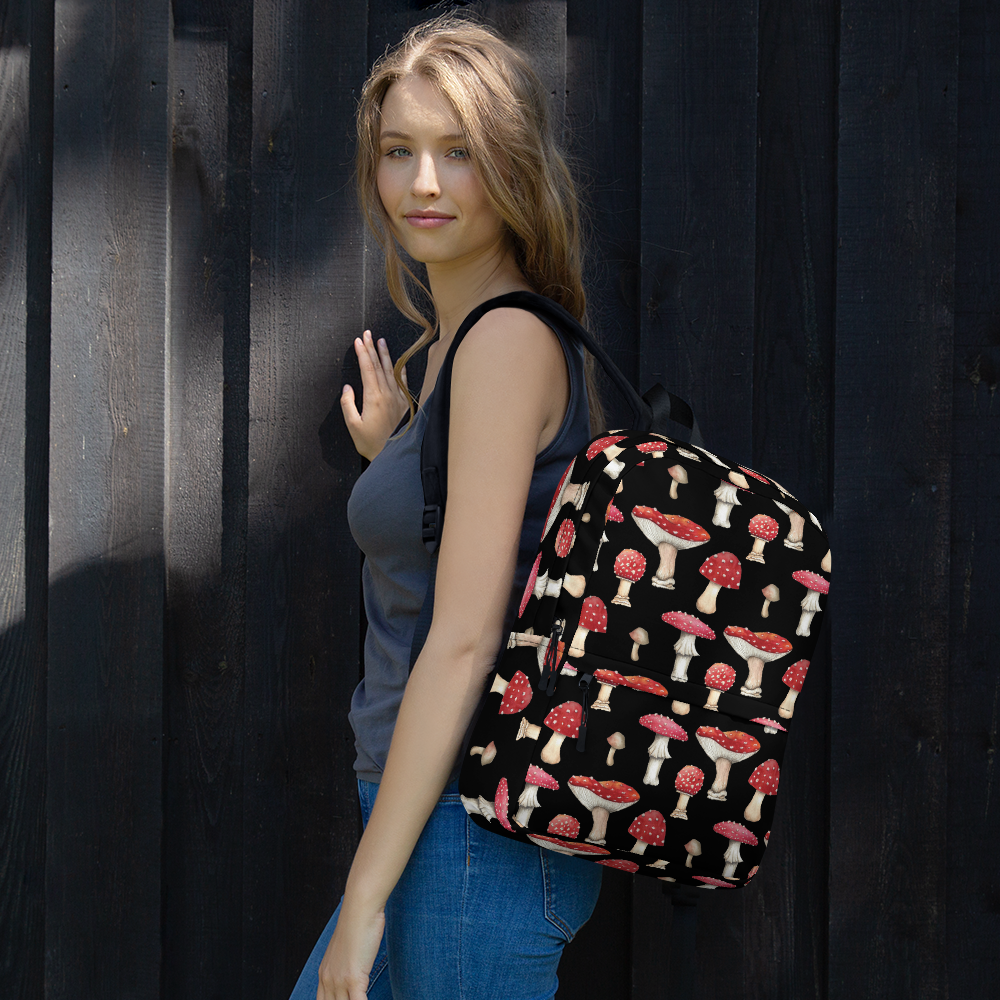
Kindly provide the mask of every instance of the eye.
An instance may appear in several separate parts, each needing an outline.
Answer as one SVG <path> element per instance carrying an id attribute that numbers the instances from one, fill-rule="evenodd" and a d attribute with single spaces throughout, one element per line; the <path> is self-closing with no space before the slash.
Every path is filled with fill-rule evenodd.
<path id="1" fill-rule="evenodd" d="M 404 147 L 393 147 L 388 149 L 384 155 L 388 158 L 403 158 L 410 155 L 409 151 Z"/>
<path id="2" fill-rule="evenodd" d="M 468 150 L 464 148 L 455 148 L 457 149 L 450 150 L 447 156 L 451 158 L 460 159 L 464 160 L 469 158 Z"/>

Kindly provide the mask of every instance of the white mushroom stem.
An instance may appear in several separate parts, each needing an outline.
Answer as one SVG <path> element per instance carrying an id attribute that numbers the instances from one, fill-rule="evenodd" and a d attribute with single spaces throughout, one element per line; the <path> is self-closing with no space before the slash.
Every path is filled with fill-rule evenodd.
<path id="1" fill-rule="evenodd" d="M 769 606 L 771 602 L 769 598 L 765 598 L 763 604 L 761 613 L 761 617 L 765 618 L 769 617 Z"/>
<path id="2" fill-rule="evenodd" d="M 554 580 L 550 579 L 546 582 L 544 590 L 544 596 L 549 596 L 558 597 L 561 591 L 563 584 L 563 578 L 559 578 Z"/>
<path id="3" fill-rule="evenodd" d="M 540 805 L 537 796 L 538 786 L 533 784 L 527 783 L 518 800 L 519 809 L 515 817 L 515 821 L 519 826 L 527 827 L 530 817 L 532 811 Z"/>
<path id="4" fill-rule="evenodd" d="M 634 640 L 630 659 L 634 662 L 637 662 L 639 658 L 639 653 L 640 643 Z"/>
<path id="5" fill-rule="evenodd" d="M 509 682 L 497 675 L 494 678 L 490 693 L 500 693 L 501 695 L 505 692 Z"/>
<path id="6" fill-rule="evenodd" d="M 643 784 L 654 785 L 659 785 L 658 775 L 664 760 L 671 758 L 668 749 L 669 737 L 657 734 L 648 749 L 649 760 L 643 780 Z"/>
<path id="7" fill-rule="evenodd" d="M 611 445 L 603 451 L 604 455 L 609 459 L 609 463 L 603 471 L 613 479 L 617 479 L 624 467 L 624 463 L 617 459 L 617 455 L 621 454 L 625 450 L 615 445 Z"/>
<path id="8" fill-rule="evenodd" d="M 718 712 L 717 706 L 722 690 L 711 688 L 706 702 L 703 708 Z"/>
<path id="9" fill-rule="evenodd" d="M 562 744 L 566 737 L 561 733 L 553 731 L 552 735 L 540 753 L 541 760 L 551 765 L 556 764 L 560 762 L 560 749 Z"/>
<path id="10" fill-rule="evenodd" d="M 767 540 L 760 537 L 755 537 L 751 551 L 747 554 L 747 559 L 764 565 L 763 550 Z"/>
<path id="11" fill-rule="evenodd" d="M 620 581 L 618 590 L 615 596 L 611 603 L 631 607 L 628 597 L 629 591 L 633 581 L 625 578 L 619 578 Z"/>
<path id="12" fill-rule="evenodd" d="M 607 533 L 602 531 L 602 535 L 599 541 L 598 549 L 595 553 L 595 558 L 593 566 L 593 570 L 595 573 L 598 569 L 598 559 L 600 551 L 604 543 L 608 541 L 606 534 Z"/>
<path id="13" fill-rule="evenodd" d="M 691 797 L 689 793 L 680 793 L 676 807 L 670 815 L 670 817 L 684 820 L 688 819 L 686 808 L 687 804 Z"/>
<path id="14" fill-rule="evenodd" d="M 808 589 L 806 595 L 803 599 L 800 606 L 802 610 L 796 631 L 796 635 L 803 636 L 809 636 L 811 623 L 814 616 L 817 612 L 821 610 L 819 603 L 819 592 Z"/>
<path id="15" fill-rule="evenodd" d="M 597 699 L 591 704 L 590 708 L 599 710 L 610 711 L 609 696 L 615 685 L 609 684 L 601 684 Z"/>
<path id="16" fill-rule="evenodd" d="M 693 657 L 698 655 L 695 646 L 696 637 L 693 633 L 681 632 L 680 637 L 673 647 L 677 655 L 676 656 L 671 675 L 671 680 L 679 682 L 686 682 L 688 665 Z"/>
<path id="17" fill-rule="evenodd" d="M 696 608 L 704 614 L 712 614 L 716 612 L 717 608 L 717 597 L 722 585 L 711 581 L 699 597 L 696 603 Z"/>
<path id="18" fill-rule="evenodd" d="M 740 852 L 740 840 L 730 839 L 728 848 L 724 856 L 726 864 L 723 874 L 723 878 L 735 880 L 735 870 L 737 866 L 742 860 Z"/>
<path id="19" fill-rule="evenodd" d="M 690 704 L 677 700 L 673 700 L 671 706 L 671 711 L 677 715 L 687 715 L 690 711 Z"/>
<path id="20" fill-rule="evenodd" d="M 831 552 L 829 548 L 826 554 L 821 561 L 821 569 L 825 572 L 830 573 L 832 568 Z"/>
<path id="21" fill-rule="evenodd" d="M 477 798 L 461 795 L 460 796 L 461 802 L 469 815 L 480 814 L 479 802 Z"/>
<path id="22" fill-rule="evenodd" d="M 579 624 L 568 649 L 568 655 L 576 657 L 582 656 L 585 651 L 585 642 L 590 630 Z"/>
<path id="23" fill-rule="evenodd" d="M 541 727 L 535 724 L 531 724 L 526 717 L 522 716 L 519 730 L 515 738 L 519 739 L 527 737 L 536 741 L 541 734 Z"/>
<path id="24" fill-rule="evenodd" d="M 756 790 L 750 802 L 744 812 L 744 818 L 751 822 L 759 822 L 761 818 L 761 806 L 765 796 L 765 791 Z"/>
<path id="25" fill-rule="evenodd" d="M 760 658 L 756 656 L 750 656 L 747 659 L 749 669 L 746 683 L 741 688 L 741 694 L 748 697 L 760 698 L 762 693 L 761 686 L 764 661 Z"/>
<path id="26" fill-rule="evenodd" d="M 496 814 L 494 804 L 482 796 L 478 797 L 479 812 L 488 821 L 496 820 Z"/>
<path id="27" fill-rule="evenodd" d="M 647 867 L 662 869 L 666 868 L 669 862 L 662 858 L 654 862 L 647 865 Z"/>
<path id="28" fill-rule="evenodd" d="M 803 532 L 805 520 L 801 515 L 789 509 L 787 511 L 790 521 L 790 530 L 783 542 L 785 547 L 798 551 L 803 551 Z"/>
<path id="29" fill-rule="evenodd" d="M 790 688 L 785 698 L 779 708 L 779 714 L 782 718 L 789 719 L 793 716 L 794 707 L 793 707 L 799 692 L 794 689 Z"/>
<path id="30" fill-rule="evenodd" d="M 535 582 L 533 589 L 533 595 L 539 599 L 543 596 L 548 582 L 548 570 L 537 576 Z"/>
<path id="31" fill-rule="evenodd" d="M 654 587 L 666 589 L 674 589 L 674 578 L 677 550 L 669 541 L 660 542 L 657 546 L 660 557 L 660 564 L 651 582 Z"/>
<path id="32" fill-rule="evenodd" d="M 727 795 L 727 784 L 731 766 L 731 761 L 724 757 L 719 757 L 716 761 L 716 776 L 711 788 L 707 794 L 708 798 L 714 801 L 726 801 Z"/>
<path id="33" fill-rule="evenodd" d="M 631 850 L 631 853 L 644 854 L 645 850 L 648 845 L 648 843 L 637 839 L 636 843 Z"/>
<path id="34" fill-rule="evenodd" d="M 740 505 L 737 494 L 737 487 L 730 483 L 722 482 L 714 492 L 717 502 L 715 510 L 713 514 L 712 523 L 725 528 L 731 528 L 729 517 L 732 507 Z"/>
<path id="35" fill-rule="evenodd" d="M 605 841 L 606 829 L 609 816 L 609 811 L 602 807 L 594 807 L 592 810 L 593 824 L 592 828 L 585 841 L 599 845 L 604 845 Z"/>
<path id="36" fill-rule="evenodd" d="M 586 579 L 583 575 L 568 574 L 563 579 L 563 588 L 574 597 L 578 598 L 583 596 Z"/>

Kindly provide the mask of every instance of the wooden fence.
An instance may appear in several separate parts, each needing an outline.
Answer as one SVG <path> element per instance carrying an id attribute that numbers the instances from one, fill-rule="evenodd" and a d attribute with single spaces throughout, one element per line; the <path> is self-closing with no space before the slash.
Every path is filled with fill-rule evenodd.
<path id="1" fill-rule="evenodd" d="M 345 502 L 361 465 L 339 420 L 338 388 L 355 374 L 350 341 L 366 325 L 387 337 L 395 356 L 414 334 L 393 313 L 353 201 L 351 115 L 371 61 L 428 11 L 402 0 L 9 0 L 0 13 L 0 992 L 14 1000 L 282 1000 L 341 890 L 359 834 L 347 701 L 360 673 L 359 555 L 346 528 Z M 838 570 L 829 628 L 797 715 L 766 865 L 746 892 L 703 894 L 696 959 L 702 998 L 887 999 L 989 997 L 999 977 L 1000 865 L 993 841 L 998 796 L 992 796 L 1000 694 L 1000 503 L 1000 7 L 985 0 L 529 0 L 478 6 L 538 61 L 593 205 L 592 311 L 605 345 L 638 386 L 662 379 L 693 401 L 713 450 L 771 473 L 827 518 Z M 565 951 L 559 997 L 658 1000 L 672 994 L 666 944 L 672 914 L 656 882 L 607 873 L 597 914 Z"/>

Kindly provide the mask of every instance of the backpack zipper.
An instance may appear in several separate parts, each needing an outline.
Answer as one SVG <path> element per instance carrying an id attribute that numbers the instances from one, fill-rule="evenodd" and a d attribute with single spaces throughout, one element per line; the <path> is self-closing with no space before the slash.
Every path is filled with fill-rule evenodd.
<path id="1" fill-rule="evenodd" d="M 589 686 L 593 675 L 587 672 L 580 676 L 578 684 L 583 691 L 583 712 L 576 742 L 576 749 L 581 752 L 585 751 L 589 697 Z"/>
<path id="2" fill-rule="evenodd" d="M 558 619 L 553 625 L 546 649 L 538 689 L 545 692 L 548 697 L 554 693 L 558 672 L 559 660 L 559 645 L 562 635 L 562 625 Z"/>

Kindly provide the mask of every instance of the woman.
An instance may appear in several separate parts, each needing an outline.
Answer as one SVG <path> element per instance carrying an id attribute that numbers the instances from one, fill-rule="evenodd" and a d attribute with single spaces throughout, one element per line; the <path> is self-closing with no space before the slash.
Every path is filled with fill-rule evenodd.
<path id="1" fill-rule="evenodd" d="M 431 630 L 409 677 L 408 662 L 415 623 L 429 582 L 430 562 L 419 535 L 422 509 L 419 457 L 425 417 L 406 391 L 403 363 L 431 340 L 420 403 L 425 404 L 455 333 L 474 306 L 519 289 L 549 295 L 581 319 L 584 311 L 575 193 L 566 168 L 550 137 L 543 89 L 523 58 L 488 29 L 452 15 L 417 27 L 375 66 L 359 101 L 357 173 L 362 207 L 385 252 L 389 292 L 404 315 L 424 325 L 424 333 L 393 367 L 384 340 L 374 343 L 368 330 L 355 343 L 364 389 L 360 411 L 350 385 L 342 390 L 343 415 L 358 451 L 372 462 L 355 485 L 348 511 L 352 532 L 366 556 L 363 579 L 368 624 L 364 677 L 352 700 L 359 790 L 365 827 L 339 907 L 320 938 L 293 993 L 293 1000 L 502 998 L 506 1000 L 547 1000 L 555 995 L 561 949 L 590 916 L 599 893 L 602 868 L 484 832 L 469 820 L 458 795 L 457 776 L 475 712 L 523 589 L 551 495 L 565 466 L 590 437 L 583 351 L 527 310 L 493 309 L 476 322 L 455 353 L 450 404 L 448 508 L 442 531 Z M 432 319 L 424 318 L 408 295 L 416 280 L 402 262 L 397 247 L 425 266 Z M 410 420 L 401 432 L 391 433 L 408 409 Z"/>

